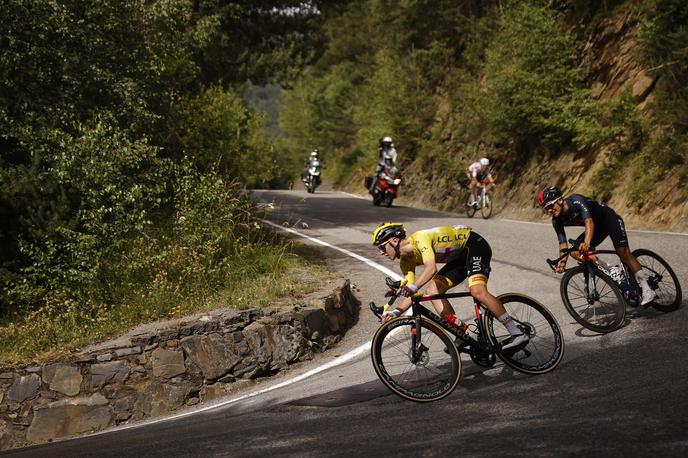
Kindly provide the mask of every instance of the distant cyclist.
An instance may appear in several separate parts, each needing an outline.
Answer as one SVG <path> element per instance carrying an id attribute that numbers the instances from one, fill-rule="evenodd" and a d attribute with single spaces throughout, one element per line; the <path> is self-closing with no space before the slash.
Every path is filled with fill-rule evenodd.
<path id="1" fill-rule="evenodd" d="M 477 201 L 477 189 L 489 184 L 494 185 L 494 180 L 491 175 L 488 168 L 490 164 L 489 158 L 484 157 L 468 166 L 468 176 L 470 180 L 469 189 L 470 195 L 468 205 L 471 206 L 475 205 Z"/>
<path id="2" fill-rule="evenodd" d="M 612 209 L 590 198 L 577 194 L 573 194 L 564 198 L 561 190 L 553 186 L 548 186 L 539 191 L 537 198 L 538 205 L 548 214 L 552 216 L 552 223 L 558 238 L 560 250 L 568 247 L 564 226 L 584 226 L 584 232 L 578 236 L 574 245 L 578 246 L 580 251 L 594 250 L 609 235 L 616 251 L 622 260 L 630 269 L 642 290 L 642 305 L 649 303 L 656 297 L 656 293 L 649 286 L 646 275 L 641 266 L 630 250 L 623 219 Z M 563 273 L 568 257 L 567 255 L 555 267 L 556 273 Z M 572 253 L 573 257 L 579 260 L 580 252 Z M 605 269 L 610 270 L 602 261 L 597 260 Z"/>
<path id="3" fill-rule="evenodd" d="M 521 332 L 504 307 L 501 301 L 490 293 L 487 288 L 487 283 L 490 272 L 491 248 L 485 239 L 465 226 L 443 226 L 417 231 L 407 238 L 403 224 L 388 222 L 382 224 L 375 229 L 372 236 L 372 242 L 384 256 L 391 260 L 399 259 L 401 271 L 405 276 L 396 294 L 406 297 L 397 308 L 386 312 L 383 316 L 386 321 L 398 316 L 409 308 L 412 303 L 411 297 L 421 288 L 427 285 L 427 294 L 441 294 L 468 278 L 468 287 L 472 296 L 487 307 L 512 336 L 511 340 L 501 347 L 505 350 L 528 342 L 529 337 Z M 458 326 L 462 324 L 456 317 L 455 312 L 448 300 L 432 300 L 433 307 L 445 320 Z M 419 276 L 415 278 L 415 267 L 423 265 L 423 270 Z M 438 272 L 437 263 L 445 264 Z"/>

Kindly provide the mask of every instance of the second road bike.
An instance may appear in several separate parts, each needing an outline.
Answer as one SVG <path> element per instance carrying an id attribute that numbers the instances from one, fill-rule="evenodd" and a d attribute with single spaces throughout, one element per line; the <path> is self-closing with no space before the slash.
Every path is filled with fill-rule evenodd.
<path id="1" fill-rule="evenodd" d="M 612 267 L 613 271 L 606 271 L 597 264 L 596 259 L 598 255 L 610 254 L 618 256 L 615 250 L 593 250 L 581 253 L 579 264 L 572 268 L 566 269 L 560 285 L 560 294 L 566 309 L 577 322 L 586 328 L 599 333 L 608 333 L 618 328 L 625 322 L 626 306 L 636 307 L 640 305 L 642 291 L 630 269 L 623 263 Z M 647 305 L 663 312 L 670 312 L 678 309 L 682 299 L 682 291 L 677 277 L 670 265 L 659 255 L 647 249 L 637 249 L 632 252 L 645 272 L 649 286 L 656 292 L 656 298 Z M 560 260 L 572 253 L 579 251 L 575 240 L 569 239 L 571 247 L 563 250 L 559 258 L 546 260 L 553 270 Z"/>

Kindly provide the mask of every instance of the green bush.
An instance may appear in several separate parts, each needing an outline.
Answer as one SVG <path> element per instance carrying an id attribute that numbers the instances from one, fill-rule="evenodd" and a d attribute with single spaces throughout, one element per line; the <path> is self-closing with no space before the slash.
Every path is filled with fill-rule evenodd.
<path id="1" fill-rule="evenodd" d="M 584 87 L 584 72 L 577 65 L 575 44 L 571 36 L 562 32 L 561 17 L 551 10 L 546 1 L 511 1 L 500 19 L 500 26 L 486 52 L 485 69 L 486 86 L 485 103 L 488 108 L 485 122 L 494 136 L 493 143 L 503 143 L 508 137 L 520 142 L 530 142 L 534 139 L 552 148 L 564 146 L 571 143 L 581 129 L 580 125 L 592 122 L 588 94 Z"/>

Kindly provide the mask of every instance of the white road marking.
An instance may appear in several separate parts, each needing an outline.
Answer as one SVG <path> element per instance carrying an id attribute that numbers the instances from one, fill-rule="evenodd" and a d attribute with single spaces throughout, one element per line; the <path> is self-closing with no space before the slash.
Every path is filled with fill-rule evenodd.
<path id="1" fill-rule="evenodd" d="M 368 197 L 347 192 L 343 191 L 339 191 L 340 193 L 354 197 L 359 199 L 368 200 Z"/>
<path id="2" fill-rule="evenodd" d="M 402 279 L 399 275 L 391 270 L 364 257 L 350 251 L 328 243 L 316 238 L 308 236 L 290 228 L 279 225 L 270 221 L 264 220 L 265 223 L 280 229 L 299 236 L 332 249 L 334 249 L 365 263 L 370 266 L 380 271 L 397 280 Z"/>
<path id="3" fill-rule="evenodd" d="M 639 230 L 627 229 L 627 232 L 646 233 L 652 234 L 669 235 L 688 236 L 688 233 L 672 232 L 655 231 L 645 230 Z M 499 218 L 499 220 L 507 222 L 520 223 L 525 224 L 538 225 L 551 226 L 551 223 L 542 223 L 536 222 L 507 219 Z"/>
<path id="4" fill-rule="evenodd" d="M 169 421 L 197 414 L 206 411 L 219 408 L 281 388 L 296 383 L 321 372 L 354 359 L 361 354 L 370 350 L 371 342 L 367 342 L 332 361 L 295 377 L 257 391 L 251 392 L 243 395 L 190 411 L 177 414 L 130 425 L 123 425 L 89 435 L 91 436 L 105 434 L 117 431 L 136 428 Z M 401 279 L 401 276 L 385 267 L 355 253 L 301 233 L 293 229 L 281 226 L 266 220 L 262 220 L 266 223 L 277 228 L 299 236 L 332 249 L 336 250 L 365 263 L 374 268 L 397 280 Z"/>

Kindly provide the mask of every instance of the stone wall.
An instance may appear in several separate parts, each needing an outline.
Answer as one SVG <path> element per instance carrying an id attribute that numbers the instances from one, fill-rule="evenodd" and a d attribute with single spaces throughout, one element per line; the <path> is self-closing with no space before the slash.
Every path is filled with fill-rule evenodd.
<path id="1" fill-rule="evenodd" d="M 253 379 L 269 376 L 287 368 L 291 364 L 312 358 L 314 352 L 323 351 L 338 342 L 343 334 L 357 321 L 360 304 L 351 291 L 347 280 L 343 286 L 318 301 L 322 304 L 316 307 L 291 307 L 290 311 L 279 311 L 271 309 L 229 310 L 208 314 L 170 328 L 129 335 L 91 350 L 71 356 L 68 360 L 26 367 L 0 370 L 0 449 L 53 440 L 103 429 L 113 425 L 164 415 L 172 411 L 225 395 Z"/>

